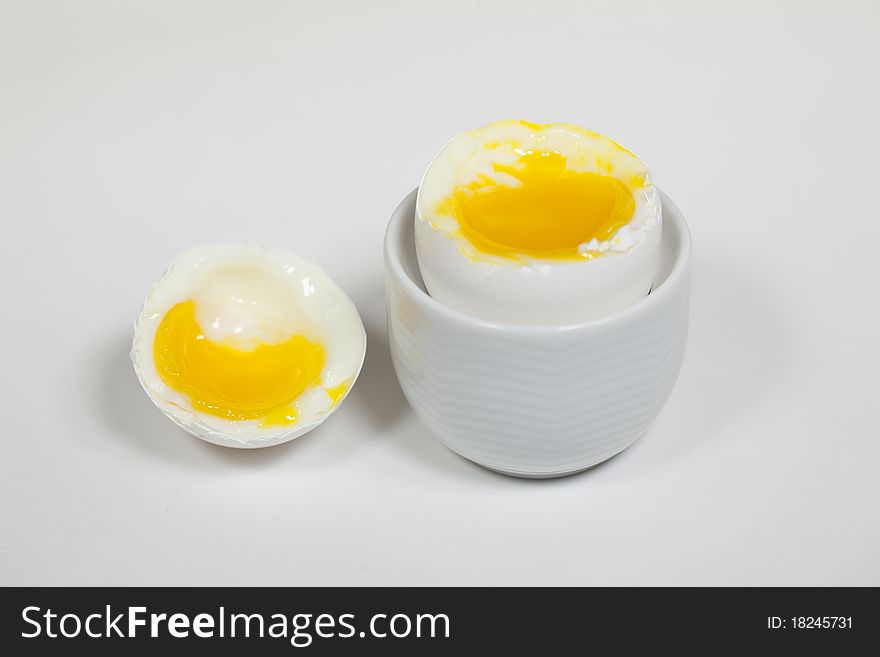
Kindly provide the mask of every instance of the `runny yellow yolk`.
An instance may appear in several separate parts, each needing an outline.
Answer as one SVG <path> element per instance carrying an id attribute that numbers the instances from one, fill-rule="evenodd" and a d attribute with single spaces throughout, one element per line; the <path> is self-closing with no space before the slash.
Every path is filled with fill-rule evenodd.
<path id="1" fill-rule="evenodd" d="M 499 183 L 487 176 L 482 176 L 472 183 L 454 188 L 452 194 L 440 202 L 438 212 L 456 217 L 461 235 L 482 253 L 509 258 L 524 256 L 555 260 L 580 260 L 596 256 L 595 252 L 579 250 L 579 246 L 595 239 L 602 241 L 609 239 L 632 218 L 635 210 L 635 200 L 629 188 L 614 176 L 591 172 L 576 172 L 567 168 L 567 157 L 557 152 L 527 151 L 511 166 L 495 164 L 494 171 L 512 176 L 521 184 L 514 186 Z"/>
<path id="2" fill-rule="evenodd" d="M 324 349 L 321 345 L 298 335 L 276 344 L 262 344 L 247 352 L 209 340 L 204 334 L 196 320 L 194 301 L 186 301 L 173 306 L 162 319 L 155 335 L 153 354 L 158 375 L 166 385 L 186 396 L 195 410 L 230 420 L 259 420 L 262 426 L 294 424 L 297 420 L 295 401 L 306 388 L 319 384 L 325 361 Z M 339 387 L 327 391 L 335 404 L 345 391 L 345 387 Z"/>

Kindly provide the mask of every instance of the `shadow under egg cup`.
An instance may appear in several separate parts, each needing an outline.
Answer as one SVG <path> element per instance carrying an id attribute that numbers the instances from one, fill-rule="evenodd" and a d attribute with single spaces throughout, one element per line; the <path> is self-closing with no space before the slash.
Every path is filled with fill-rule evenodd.
<path id="1" fill-rule="evenodd" d="M 416 416 L 452 451 L 487 468 L 513 476 L 540 478 L 564 476 L 590 468 L 616 455 L 643 435 L 670 395 L 681 366 L 687 337 L 691 257 L 689 232 L 683 216 L 667 196 L 661 192 L 663 223 L 660 258 L 651 294 L 626 309 L 600 319 L 566 326 L 530 326 L 487 322 L 451 309 L 428 296 L 421 277 L 414 244 L 414 218 L 416 194 L 413 190 L 392 214 L 385 238 L 386 299 L 390 352 L 399 383 Z"/>

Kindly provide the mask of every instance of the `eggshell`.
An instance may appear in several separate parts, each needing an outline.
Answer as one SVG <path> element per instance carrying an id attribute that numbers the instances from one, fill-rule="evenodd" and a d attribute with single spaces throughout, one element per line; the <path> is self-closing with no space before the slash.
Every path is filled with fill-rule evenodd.
<path id="1" fill-rule="evenodd" d="M 359 375 L 365 356 L 366 336 L 362 321 L 352 301 L 320 267 L 281 249 L 254 244 L 233 244 L 197 247 L 179 256 L 149 292 L 136 323 L 131 356 L 139 381 L 154 404 L 185 431 L 211 443 L 229 447 L 252 448 L 276 445 L 301 436 L 321 424 L 344 400 Z M 196 411 L 187 397 L 166 385 L 157 372 L 153 357 L 153 344 L 156 331 L 166 312 L 178 303 L 195 298 L 216 306 L 211 312 L 223 312 L 222 300 L 235 286 L 235 270 L 243 265 L 254 268 L 266 276 L 263 285 L 260 277 L 239 286 L 238 294 L 261 295 L 261 305 L 271 313 L 287 312 L 292 331 L 305 334 L 321 342 L 327 353 L 320 386 L 307 389 L 296 399 L 299 421 L 283 426 L 262 426 L 255 420 L 234 421 Z M 259 334 L 260 322 L 241 316 L 240 308 L 234 308 L 235 320 L 246 332 Z M 344 396 L 333 404 L 325 390 L 346 383 Z M 207 336 L 212 329 L 200 323 Z"/>
<path id="2" fill-rule="evenodd" d="M 520 324 L 574 324 L 603 318 L 638 301 L 650 292 L 659 255 L 662 224 L 661 204 L 647 165 L 630 151 L 604 136 L 567 124 L 536 125 L 518 121 L 500 121 L 458 135 L 445 145 L 428 167 L 418 191 L 415 221 L 415 244 L 421 274 L 430 295 L 451 308 L 489 322 Z M 589 249 L 599 254 L 591 259 L 561 261 L 522 257 L 513 260 L 482 253 L 459 232 L 456 217 L 441 212 L 442 202 L 457 185 L 465 185 L 483 175 L 498 181 L 495 164 L 512 165 L 524 151 L 532 150 L 556 151 L 567 156 L 567 167 L 575 171 L 609 174 L 623 181 L 639 180 L 644 183 L 631 189 L 636 205 L 632 219 L 606 241 L 589 243 Z"/>

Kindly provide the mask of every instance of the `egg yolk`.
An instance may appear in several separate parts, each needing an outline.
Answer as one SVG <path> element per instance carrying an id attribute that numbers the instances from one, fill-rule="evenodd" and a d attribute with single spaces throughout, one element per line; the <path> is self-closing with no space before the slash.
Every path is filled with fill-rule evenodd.
<path id="1" fill-rule="evenodd" d="M 297 420 L 295 401 L 304 390 L 319 383 L 325 360 L 324 350 L 321 345 L 298 335 L 276 344 L 261 344 L 249 351 L 243 351 L 208 339 L 196 321 L 194 301 L 175 304 L 164 316 L 155 335 L 153 354 L 156 368 L 161 379 L 166 385 L 186 396 L 195 410 L 230 420 L 259 420 L 262 426 L 294 424 Z M 344 394 L 346 383 L 327 391 L 334 403 Z"/>
<path id="2" fill-rule="evenodd" d="M 598 253 L 580 247 L 595 239 L 601 241 L 611 238 L 617 230 L 629 222 L 635 212 L 635 200 L 628 186 L 613 176 L 592 172 L 576 172 L 567 168 L 567 157 L 557 152 L 526 151 L 513 165 L 493 164 L 494 171 L 512 176 L 519 185 L 502 184 L 485 175 L 466 185 L 456 185 L 451 195 L 441 201 L 438 212 L 456 217 L 461 235 L 483 253 L 510 258 L 526 255 L 541 259 L 562 260 L 580 260 L 593 257 Z"/>

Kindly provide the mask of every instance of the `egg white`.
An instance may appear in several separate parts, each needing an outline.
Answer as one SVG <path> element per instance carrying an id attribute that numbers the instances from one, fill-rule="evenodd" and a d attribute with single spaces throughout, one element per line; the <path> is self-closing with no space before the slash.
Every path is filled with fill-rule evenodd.
<path id="1" fill-rule="evenodd" d="M 421 274 L 429 294 L 443 304 L 477 318 L 493 322 L 524 324 L 573 324 L 605 317 L 634 303 L 649 293 L 659 256 L 662 216 L 659 195 L 652 183 L 650 170 L 637 156 L 606 137 L 566 124 L 550 124 L 537 129 L 520 121 L 499 121 L 475 130 L 464 132 L 450 140 L 431 162 L 419 186 L 415 220 L 415 242 Z M 631 189 L 635 202 L 634 216 L 610 238 L 581 245 L 582 250 L 597 252 L 600 256 L 580 261 L 552 261 L 522 256 L 514 260 L 484 253 L 459 234 L 457 218 L 440 212 L 441 203 L 458 185 L 467 185 L 483 174 L 503 184 L 516 185 L 521 183 L 494 170 L 493 164 L 511 165 L 526 151 L 557 151 L 567 157 L 567 168 L 579 172 L 596 172 L 614 176 L 625 183 L 634 178 L 644 179 L 644 186 Z"/>
<path id="2" fill-rule="evenodd" d="M 150 398 L 167 416 L 188 432 L 212 443 L 233 447 L 263 447 L 278 444 L 300 436 L 317 426 L 342 403 L 344 397 L 334 404 L 324 389 L 347 383 L 346 396 L 351 389 L 362 367 L 366 346 L 366 336 L 362 321 L 352 301 L 321 268 L 281 249 L 254 244 L 234 244 L 197 247 L 179 256 L 149 292 L 136 324 L 131 357 L 140 382 Z M 196 319 L 207 338 L 249 350 L 260 343 L 275 343 L 295 335 L 301 335 L 324 346 L 325 360 L 320 385 L 309 388 L 297 397 L 298 422 L 284 426 L 260 426 L 258 420 L 230 420 L 196 411 L 187 397 L 164 384 L 157 372 L 153 356 L 155 334 L 165 314 L 175 305 L 190 300 L 196 301 Z"/>

